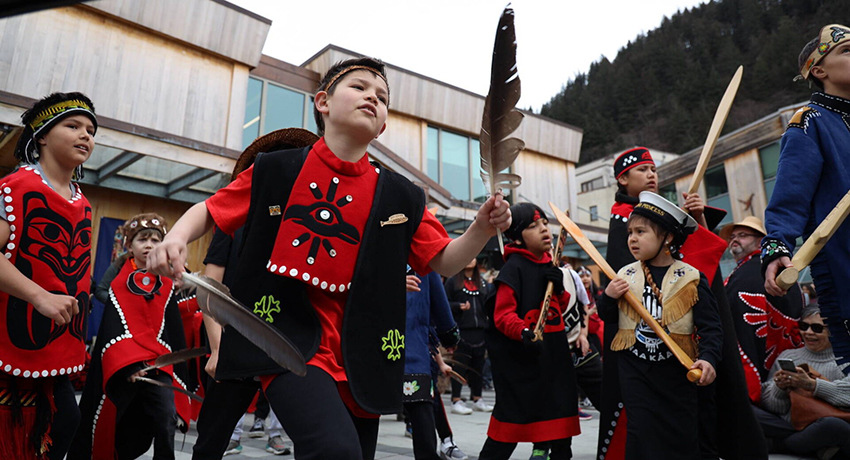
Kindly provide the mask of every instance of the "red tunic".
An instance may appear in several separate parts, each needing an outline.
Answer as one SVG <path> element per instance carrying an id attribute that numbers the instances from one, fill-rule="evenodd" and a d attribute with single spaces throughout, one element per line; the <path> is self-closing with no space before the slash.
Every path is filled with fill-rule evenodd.
<path id="1" fill-rule="evenodd" d="M 0 201 L 6 212 L 6 219 L 11 231 L 7 245 L 3 248 L 3 255 L 23 274 L 49 292 L 77 297 L 80 313 L 74 316 L 70 323 L 60 326 L 35 310 L 34 306 L 0 291 L 0 371 L 16 377 L 33 378 L 72 374 L 83 369 L 86 357 L 84 340 L 90 289 L 91 206 L 76 184 L 74 196 L 68 201 L 50 187 L 33 166 L 24 166 L 0 181 Z"/>
<path id="2" fill-rule="evenodd" d="M 371 166 L 366 155 L 356 162 L 347 162 L 340 159 L 329 149 L 322 138 L 312 148 L 293 187 L 286 208 L 279 211 L 284 215 L 267 268 L 270 272 L 306 283 L 308 296 L 318 316 L 322 329 L 320 347 L 307 364 L 322 369 L 338 382 L 347 382 L 342 356 L 340 334 L 348 291 L 366 222 L 371 209 L 378 177 L 377 168 Z M 231 235 L 246 222 L 249 209 L 253 169 L 253 165 L 227 187 L 206 201 L 206 205 L 217 226 L 223 231 Z M 414 235 L 408 262 L 418 273 L 430 273 L 429 263 L 451 240 L 435 217 L 425 209 L 421 222 Z M 341 386 L 341 393 L 349 408 L 358 416 L 368 416 L 354 404 L 345 386 Z M 311 237 L 302 229 L 306 225 L 316 234 L 326 238 Z"/>

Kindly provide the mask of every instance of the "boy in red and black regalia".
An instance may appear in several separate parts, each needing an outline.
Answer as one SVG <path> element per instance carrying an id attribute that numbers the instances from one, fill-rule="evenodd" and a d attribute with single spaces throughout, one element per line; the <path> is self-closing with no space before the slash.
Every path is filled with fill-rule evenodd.
<path id="1" fill-rule="evenodd" d="M 154 213 L 144 213 L 130 219 L 121 227 L 124 247 L 129 251 L 120 259 L 122 267 L 110 284 L 109 302 L 105 307 L 92 356 L 92 363 L 80 403 L 82 420 L 68 456 L 72 460 L 110 460 L 116 458 L 138 458 L 154 445 L 154 459 L 174 459 L 174 438 L 178 415 L 187 427 L 191 412 L 188 397 L 167 387 L 175 386 L 186 390 L 187 372 L 185 362 L 145 371 L 146 366 L 160 356 L 185 348 L 184 332 L 172 280 L 146 272 L 146 259 L 167 232 L 164 218 Z M 137 380 L 138 376 L 156 381 L 166 386 L 159 386 Z"/>
<path id="2" fill-rule="evenodd" d="M 571 459 L 571 437 L 580 434 L 575 373 L 562 314 L 569 302 L 570 295 L 564 291 L 564 273 L 551 262 L 552 237 L 544 211 L 530 202 L 511 206 L 513 224 L 504 234 L 514 242 L 505 246 L 506 262 L 495 281 L 497 288 L 491 326 L 485 331 L 496 393 L 496 400 L 488 431 L 488 437 L 478 457 L 483 460 L 509 459 L 518 442 L 534 442 L 536 450 L 550 449 L 549 459 Z M 534 341 L 534 332 L 549 280 L 553 282 L 553 293 L 546 321 L 543 341 Z"/>
<path id="3" fill-rule="evenodd" d="M 663 341 L 621 297 L 629 290 L 642 301 L 642 306 L 654 317 L 670 336 L 694 362 L 690 369 L 701 369 L 702 374 L 696 385 L 709 386 L 715 379 L 715 367 L 720 360 L 723 337 L 723 331 L 716 304 L 706 278 L 695 268 L 681 261 L 678 252 L 686 238 L 699 227 L 693 218 L 662 197 L 650 192 L 642 192 L 638 203 L 629 217 L 628 246 L 632 255 L 638 260 L 621 268 L 616 278 L 610 282 L 598 304 L 600 315 L 616 333 L 605 359 L 618 355 L 619 377 L 625 409 L 628 413 L 625 458 L 637 460 L 651 459 L 694 460 L 705 458 L 699 448 L 698 418 L 701 414 L 696 386 L 686 379 L 686 371 Z"/>
<path id="4" fill-rule="evenodd" d="M 763 434 L 750 407 L 744 372 L 740 362 L 733 321 L 718 268 L 719 261 L 726 248 L 726 242 L 711 231 L 725 216 L 725 211 L 705 206 L 700 196 L 695 194 L 683 194 L 684 208 L 699 224 L 695 232 L 687 238 L 680 252 L 685 262 L 697 269 L 710 281 L 712 293 L 717 302 L 724 333 L 722 355 L 715 384 L 700 388 L 701 420 L 700 450 L 704 459 L 721 457 L 729 459 L 748 458 L 766 458 L 767 452 Z M 637 146 L 621 154 L 615 161 L 613 167 L 618 186 L 609 227 L 607 261 L 615 271 L 635 260 L 628 247 L 628 219 L 642 191 L 657 192 L 659 182 L 654 161 L 648 149 Z M 626 411 L 623 407 L 618 374 L 618 354 L 608 352 L 617 330 L 615 326 L 606 324 L 604 330 L 602 407 L 600 411 L 600 428 L 598 442 L 597 459 L 618 460 L 624 456 Z"/>
<path id="5" fill-rule="evenodd" d="M 97 124 L 93 104 L 82 93 L 55 93 L 39 101 L 21 116 L 24 126 L 14 154 L 24 165 L 0 180 L 0 245 L 4 256 L 0 258 L 0 414 L 0 459 L 60 459 L 64 457 L 79 422 L 79 411 L 68 375 L 82 370 L 85 362 L 85 336 L 90 287 L 91 207 L 74 180 L 82 175 L 82 164 L 91 156 Z"/>
<path id="6" fill-rule="evenodd" d="M 237 273 L 231 291 L 236 298 L 291 339 L 308 361 L 306 377 L 299 377 L 278 366 L 248 340 L 237 333 L 224 332 L 215 377 L 230 379 L 260 376 L 267 397 L 293 442 L 299 458 L 372 459 L 377 442 L 378 414 L 400 411 L 405 321 L 405 276 L 407 263 L 422 275 L 434 270 L 449 277 L 458 271 L 481 250 L 496 230 L 510 225 L 510 211 L 500 195 L 488 199 L 465 234 L 453 241 L 425 206 L 424 192 L 403 177 L 367 160 L 366 149 L 385 130 L 390 93 L 382 62 L 362 57 L 333 65 L 321 81 L 315 100 L 316 122 L 324 136 L 311 147 L 260 154 L 251 167 L 213 197 L 192 207 L 178 222 L 149 260 L 149 266 L 166 275 L 180 277 L 188 242 L 198 238 L 215 225 L 229 235 L 245 224 L 245 236 Z"/>

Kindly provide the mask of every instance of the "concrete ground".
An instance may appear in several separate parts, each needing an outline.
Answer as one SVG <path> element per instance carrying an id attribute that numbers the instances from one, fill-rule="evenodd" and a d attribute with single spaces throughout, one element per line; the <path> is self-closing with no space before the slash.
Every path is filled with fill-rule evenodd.
<path id="1" fill-rule="evenodd" d="M 490 417 L 490 413 L 474 412 L 469 415 L 457 415 L 449 412 L 448 417 L 457 444 L 472 460 L 476 459 L 486 438 L 486 433 Z M 413 459 L 411 439 L 404 436 L 404 424 L 396 420 L 396 416 L 383 416 L 380 422 L 376 459 L 390 460 Z M 595 417 L 591 420 L 581 422 L 582 434 L 573 439 L 573 458 L 577 460 L 591 460 L 595 458 L 597 432 L 599 423 L 597 411 L 587 410 Z M 245 434 L 242 439 L 243 450 L 241 454 L 226 456 L 227 460 L 237 460 L 245 458 L 260 459 L 293 458 L 292 455 L 276 456 L 264 451 L 267 437 L 252 439 L 247 437 L 247 432 L 253 419 L 246 416 Z M 182 434 L 178 434 L 176 440 L 176 460 L 187 460 L 191 458 L 192 447 L 198 435 L 193 426 L 185 437 L 185 444 Z M 527 460 L 531 452 L 531 444 L 524 443 L 519 445 L 511 458 Z M 770 456 L 770 460 L 798 460 L 802 457 L 775 454 Z M 494 400 L 494 392 L 485 390 L 484 399 L 491 404 Z M 443 395 L 445 406 L 450 408 L 448 395 Z M 142 459 L 151 459 L 152 449 Z M 287 439 L 287 445 L 291 446 L 291 442 Z"/>

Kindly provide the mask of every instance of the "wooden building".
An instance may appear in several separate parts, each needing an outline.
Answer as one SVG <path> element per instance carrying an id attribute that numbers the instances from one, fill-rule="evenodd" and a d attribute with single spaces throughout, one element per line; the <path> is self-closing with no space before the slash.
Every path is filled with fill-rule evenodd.
<path id="1" fill-rule="evenodd" d="M 92 157 L 84 166 L 83 190 L 93 206 L 94 252 L 111 247 L 111 235 L 98 233 L 101 222 L 117 222 L 143 211 L 157 211 L 173 223 L 191 204 L 203 200 L 227 183 L 235 161 L 242 149 L 258 136 L 277 129 L 298 126 L 314 130 L 312 99 L 320 75 L 333 63 L 359 54 L 330 44 L 299 66 L 261 54 L 272 21 L 222 0 L 99 0 L 0 19 L 0 175 L 16 167 L 13 152 L 20 130 L 20 114 L 37 99 L 56 91 L 80 91 L 92 97 L 100 124 Z M 461 233 L 473 218 L 484 193 L 479 174 L 478 136 L 485 97 L 387 63 L 392 98 L 387 131 L 369 147 L 369 156 L 422 186 L 450 233 Z M 539 116 L 527 113 L 518 134 L 527 144 L 512 170 L 524 177 L 523 185 L 512 195 L 512 201 L 533 201 L 544 206 L 550 199 L 576 214 L 575 164 L 579 158 L 582 130 Z M 199 270 L 210 235 L 191 246 L 190 269 Z M 110 242 L 97 240 L 108 235 Z"/>
<path id="2" fill-rule="evenodd" d="M 780 152 L 779 142 L 791 117 L 804 102 L 781 109 L 743 127 L 724 135 L 719 140 L 698 191 L 708 205 L 723 209 L 728 213 L 720 225 L 739 221 L 751 215 L 764 220 L 764 212 L 773 191 Z M 681 197 L 681 193 L 688 189 L 702 149 L 702 145 L 684 154 L 678 159 L 665 164 L 658 169 L 660 191 L 667 196 Z M 727 253 L 720 265 L 725 276 L 735 266 L 732 257 Z"/>

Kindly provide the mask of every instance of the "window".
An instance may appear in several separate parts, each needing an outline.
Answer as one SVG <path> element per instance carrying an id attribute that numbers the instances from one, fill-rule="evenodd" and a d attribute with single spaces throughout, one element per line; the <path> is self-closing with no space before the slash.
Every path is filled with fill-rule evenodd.
<path id="1" fill-rule="evenodd" d="M 480 175 L 480 148 L 478 140 L 467 136 L 444 130 L 440 128 L 429 126 L 427 132 L 426 172 L 430 178 L 437 182 L 451 192 L 452 196 L 462 200 L 484 202 L 487 193 Z"/>
<path id="2" fill-rule="evenodd" d="M 779 142 L 775 142 L 759 149 L 759 153 L 763 176 L 766 200 L 769 201 L 773 192 L 775 184 L 779 158 L 780 150 Z"/>
<path id="3" fill-rule="evenodd" d="M 243 149 L 250 145 L 257 137 L 279 129 L 294 127 L 302 127 L 315 133 L 317 129 L 313 114 L 313 95 L 298 91 L 267 81 L 253 77 L 249 77 L 247 93 L 246 110 L 243 128 Z"/>
<path id="4" fill-rule="evenodd" d="M 659 195 L 660 195 L 669 201 L 675 204 L 678 204 L 678 198 L 675 183 L 671 183 L 659 189 Z"/>
<path id="5" fill-rule="evenodd" d="M 706 205 L 726 210 L 727 214 L 718 225 L 718 227 L 732 222 L 731 201 L 729 197 L 724 165 L 720 165 L 713 168 L 708 169 L 704 176 L 704 181 L 706 189 Z"/>
<path id="6" fill-rule="evenodd" d="M 604 180 L 603 176 L 598 178 L 581 183 L 581 193 L 588 192 L 594 190 L 604 188 Z"/>
<path id="7" fill-rule="evenodd" d="M 590 215 L 590 220 L 593 221 L 597 221 L 599 217 L 598 212 L 598 206 L 595 205 L 590 207 L 589 211 Z"/>

